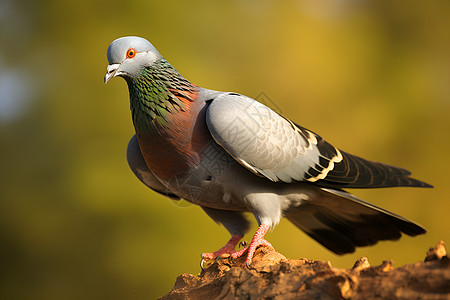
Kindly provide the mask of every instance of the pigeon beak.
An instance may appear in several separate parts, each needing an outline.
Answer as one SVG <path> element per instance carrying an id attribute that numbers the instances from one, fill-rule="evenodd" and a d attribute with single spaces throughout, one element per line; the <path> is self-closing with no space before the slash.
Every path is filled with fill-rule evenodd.
<path id="1" fill-rule="evenodd" d="M 111 78 L 112 78 L 116 76 L 117 71 L 120 66 L 120 64 L 110 64 L 112 65 L 108 65 L 106 74 L 104 78 L 105 85 Z"/>

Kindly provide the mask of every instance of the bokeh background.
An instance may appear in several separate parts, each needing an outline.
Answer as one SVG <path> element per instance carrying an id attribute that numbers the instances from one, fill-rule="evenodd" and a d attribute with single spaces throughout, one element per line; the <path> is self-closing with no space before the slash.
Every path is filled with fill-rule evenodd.
<path id="1" fill-rule="evenodd" d="M 396 267 L 422 260 L 427 249 L 442 239 L 449 242 L 450 185 L 448 180 L 450 136 L 450 1 L 330 0 L 131 1 L 103 0 L 53 1 L 49 0 L 0 0 L 0 299 L 153 299 L 168 292 L 174 283 L 176 276 L 186 272 L 199 274 L 200 252 L 218 250 L 229 238 L 225 229 L 216 225 L 197 207 L 168 200 L 149 190 L 136 179 L 128 168 L 125 157 L 126 144 L 133 133 L 126 83 L 116 78 L 105 86 L 103 80 L 107 65 L 106 48 L 112 40 L 124 35 L 138 35 L 149 39 L 184 76 L 200 86 L 219 90 L 234 91 L 258 98 L 300 124 L 316 132 L 341 149 L 364 157 L 408 168 L 416 177 L 435 185 L 434 189 L 397 188 L 381 190 L 355 190 L 357 196 L 423 224 L 430 232 L 417 238 L 403 237 L 399 242 L 383 242 L 350 255 L 336 257 L 285 220 L 267 237 L 280 252 L 291 258 L 330 260 L 334 267 L 350 268 L 360 256 L 367 256 L 373 265 L 392 258 Z"/>

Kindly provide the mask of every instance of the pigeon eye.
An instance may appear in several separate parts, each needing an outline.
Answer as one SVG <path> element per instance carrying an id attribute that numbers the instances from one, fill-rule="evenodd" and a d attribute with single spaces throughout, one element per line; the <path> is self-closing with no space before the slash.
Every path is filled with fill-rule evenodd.
<path id="1" fill-rule="evenodd" d="M 129 48 L 126 53 L 127 58 L 131 58 L 135 57 L 135 56 L 137 52 L 134 48 Z"/>

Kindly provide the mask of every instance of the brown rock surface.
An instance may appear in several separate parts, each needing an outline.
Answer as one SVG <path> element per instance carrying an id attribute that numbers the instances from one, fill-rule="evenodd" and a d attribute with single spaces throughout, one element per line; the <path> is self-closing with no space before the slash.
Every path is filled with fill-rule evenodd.
<path id="1" fill-rule="evenodd" d="M 351 299 L 450 299 L 450 262 L 445 250 L 442 240 L 438 245 L 428 251 L 425 261 L 394 268 L 390 260 L 385 261 L 379 266 L 370 266 L 367 258 L 360 258 L 351 269 L 341 269 L 333 268 L 330 262 L 314 261 L 303 259 L 297 260 L 287 259 L 282 255 L 268 248 L 259 247 L 255 254 L 251 270 L 245 266 L 245 258 L 241 258 L 231 261 L 226 258 L 219 260 L 203 270 L 199 276 L 184 274 L 178 277 L 172 290 L 160 299 Z"/>

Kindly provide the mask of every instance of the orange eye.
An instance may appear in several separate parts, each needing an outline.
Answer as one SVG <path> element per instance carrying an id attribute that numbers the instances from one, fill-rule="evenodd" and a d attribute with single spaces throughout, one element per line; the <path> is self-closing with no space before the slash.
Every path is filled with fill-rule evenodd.
<path id="1" fill-rule="evenodd" d="M 129 48 L 126 53 L 127 58 L 131 58 L 135 57 L 135 56 L 137 52 L 134 48 Z"/>

